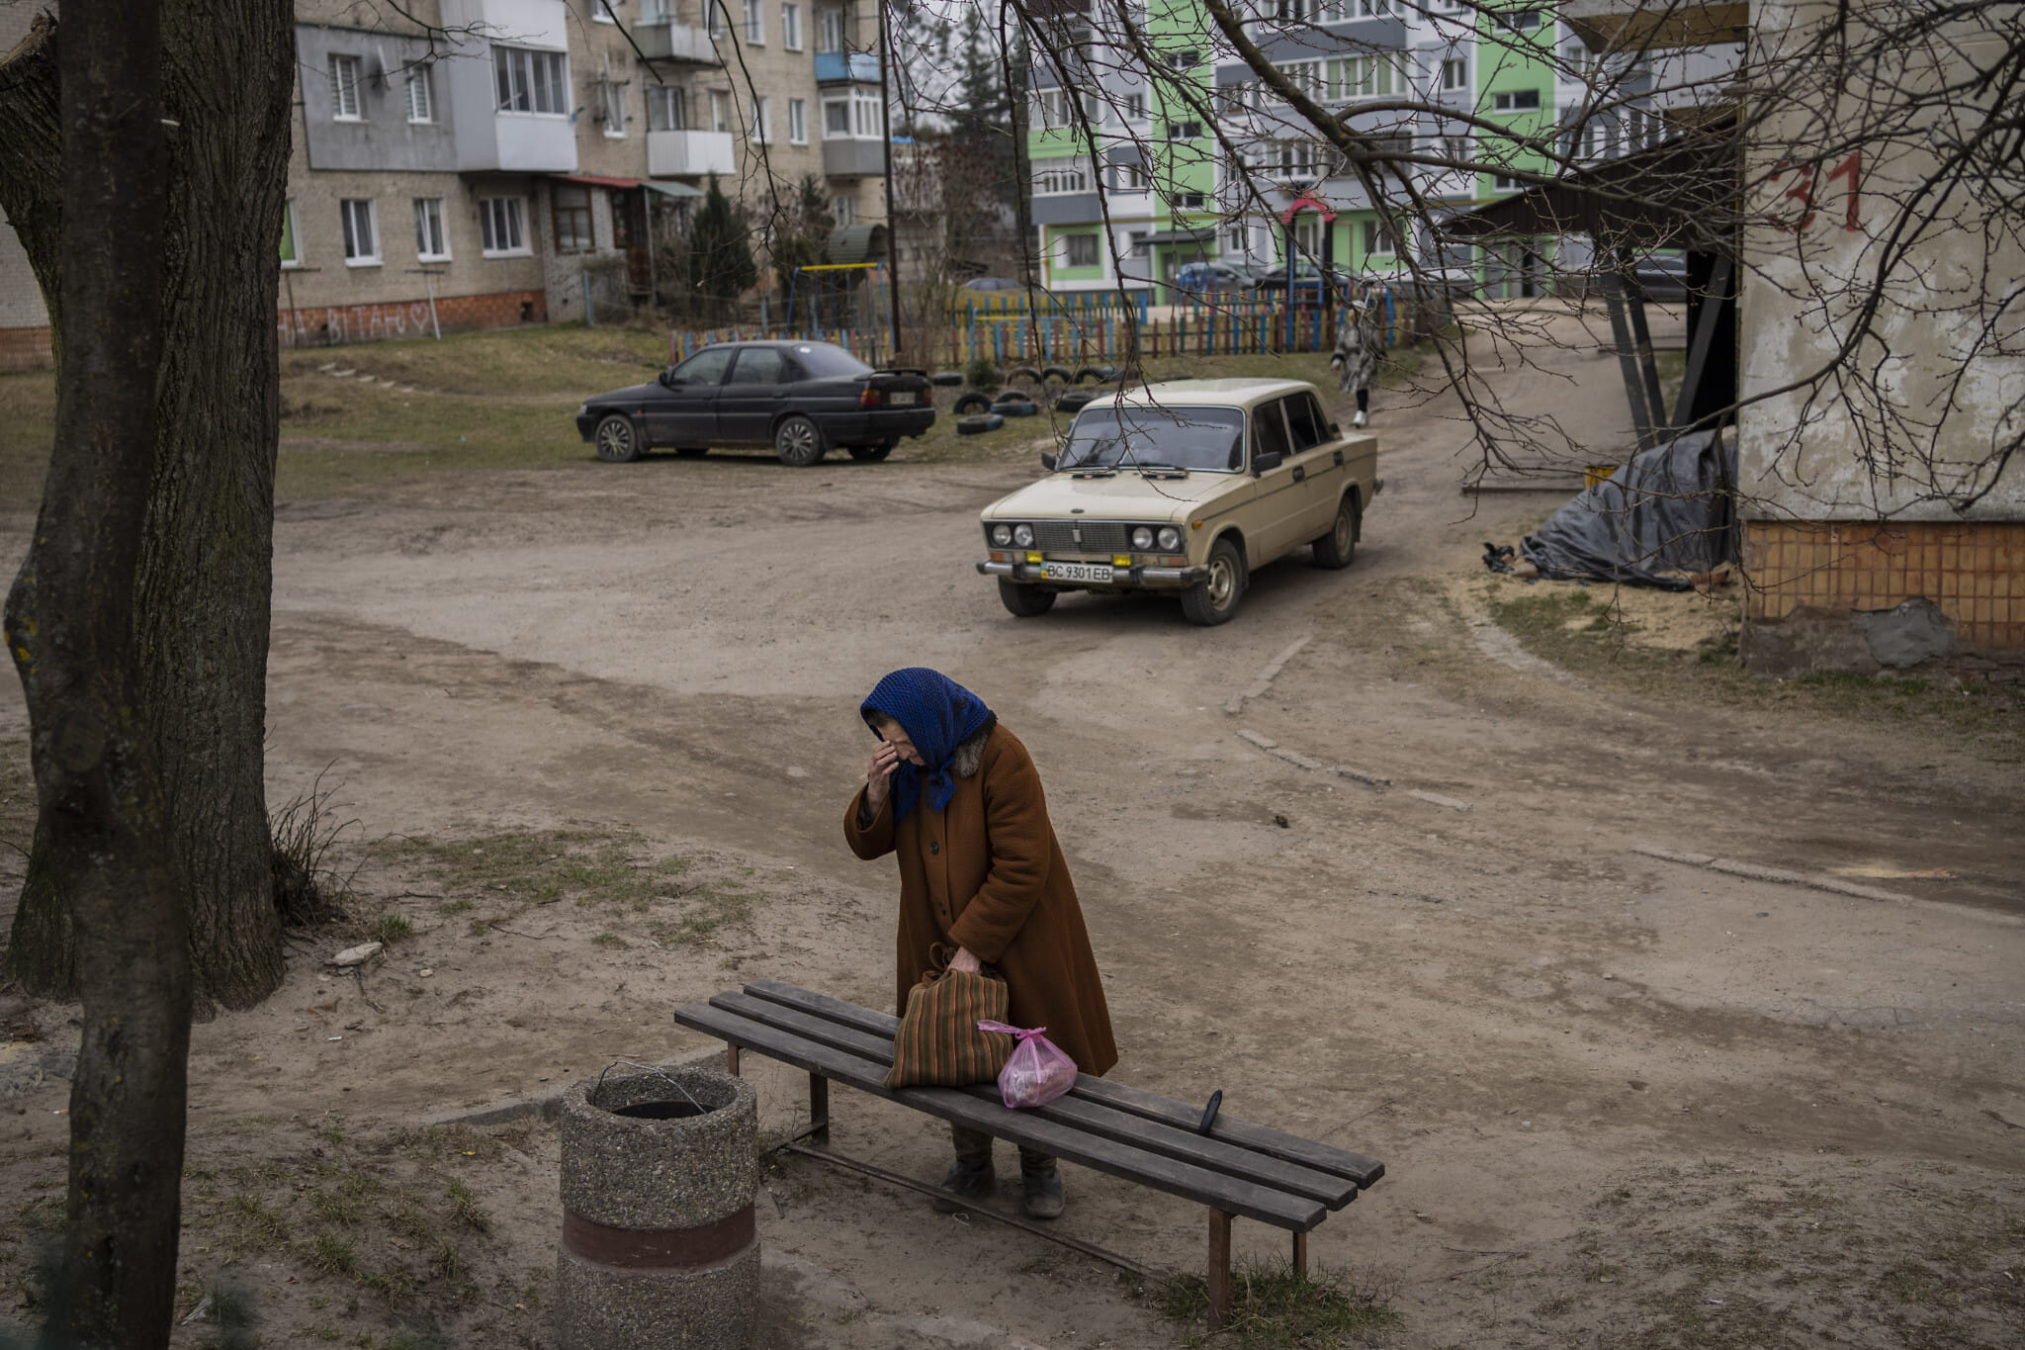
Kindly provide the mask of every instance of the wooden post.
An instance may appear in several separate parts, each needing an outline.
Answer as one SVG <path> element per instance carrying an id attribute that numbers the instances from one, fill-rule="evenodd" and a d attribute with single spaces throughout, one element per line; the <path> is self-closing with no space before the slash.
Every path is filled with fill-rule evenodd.
<path id="1" fill-rule="evenodd" d="M 1213 1208 L 1209 1212 L 1209 1247 L 1206 1276 L 1208 1295 L 1208 1329 L 1213 1333 L 1223 1328 L 1229 1317 L 1231 1297 L 1231 1230 L 1233 1214 Z"/>
<path id="2" fill-rule="evenodd" d="M 727 1073 L 735 1077 L 740 1076 L 740 1047 L 735 1044 L 727 1044 L 725 1053 L 726 1069 Z"/>
<path id="3" fill-rule="evenodd" d="M 815 1144 L 827 1146 L 829 1142 L 829 1112 L 828 1079 L 812 1071 L 809 1076 L 809 1100 L 811 1124 L 810 1139 Z"/>
<path id="4" fill-rule="evenodd" d="M 1298 1231 L 1292 1234 L 1292 1264 L 1295 1275 L 1305 1282 L 1308 1272 L 1308 1232 Z"/>

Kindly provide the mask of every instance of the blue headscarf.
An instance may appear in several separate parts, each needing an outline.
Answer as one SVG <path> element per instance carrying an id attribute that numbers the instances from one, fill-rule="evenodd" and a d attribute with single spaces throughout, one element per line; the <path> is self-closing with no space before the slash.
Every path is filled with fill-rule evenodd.
<path id="1" fill-rule="evenodd" d="M 896 670 L 883 677 L 861 706 L 861 714 L 876 733 L 875 717 L 893 720 L 904 729 L 927 767 L 923 768 L 901 760 L 890 782 L 896 825 L 917 807 L 925 780 L 931 810 L 944 810 L 956 791 L 952 763 L 957 747 L 995 723 L 995 715 L 975 694 L 933 669 L 916 667 Z"/>

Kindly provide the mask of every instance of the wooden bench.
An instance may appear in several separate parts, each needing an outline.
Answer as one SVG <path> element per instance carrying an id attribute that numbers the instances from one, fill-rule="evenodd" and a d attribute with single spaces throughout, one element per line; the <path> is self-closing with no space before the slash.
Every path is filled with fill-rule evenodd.
<path id="1" fill-rule="evenodd" d="M 891 1061 L 897 1017 L 774 981 L 760 980 L 674 1012 L 677 1024 L 726 1040 L 728 1068 L 736 1075 L 742 1048 L 808 1071 L 810 1126 L 797 1137 L 828 1145 L 828 1083 L 832 1081 L 1209 1207 L 1207 1277 L 1212 1329 L 1222 1325 L 1229 1311 L 1231 1223 L 1241 1216 L 1291 1231 L 1293 1268 L 1307 1274 L 1307 1233 L 1384 1175 L 1384 1165 L 1371 1158 L 1217 1114 L 1206 1134 L 1199 1131 L 1205 1109 L 1085 1075 L 1067 1095 L 1040 1109 L 1010 1110 L 1000 1103 L 995 1085 L 889 1090 L 882 1083 Z"/>

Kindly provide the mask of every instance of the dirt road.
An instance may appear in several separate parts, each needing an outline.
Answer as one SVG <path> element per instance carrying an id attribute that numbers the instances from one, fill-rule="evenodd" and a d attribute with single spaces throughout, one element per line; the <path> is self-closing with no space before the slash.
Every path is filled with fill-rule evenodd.
<path id="1" fill-rule="evenodd" d="M 1479 541 L 1515 541 L 1552 499 L 1460 495 L 1464 433 L 1444 399 L 1377 408 L 1385 481 L 1355 567 L 1331 574 L 1291 559 L 1261 572 L 1236 623 L 1193 630 L 1170 602 L 1070 597 L 1042 620 L 1014 621 L 972 569 L 978 508 L 1039 471 L 1024 464 L 829 464 L 800 473 L 741 456 L 433 479 L 366 497 L 281 506 L 270 705 L 273 796 L 282 801 L 322 775 L 360 836 L 487 841 L 507 832 L 631 830 L 654 857 L 679 856 L 735 904 L 707 942 L 654 942 L 628 916 L 533 904 L 466 919 L 428 872 L 378 853 L 361 881 L 418 929 L 368 985 L 320 974 L 309 952 L 273 1004 L 198 1029 L 193 1144 L 254 1152 L 329 1112 L 374 1128 L 553 1088 L 621 1058 L 661 1061 L 709 1048 L 668 1025 L 669 1007 L 765 975 L 874 1004 L 885 999 L 891 866 L 852 860 L 837 825 L 870 743 L 853 708 L 887 668 L 932 664 L 979 691 L 1035 752 L 1106 974 L 1128 1082 L 1192 1100 L 1222 1088 L 1226 1111 L 1382 1157 L 1389 1179 L 1316 1233 L 1313 1252 L 1401 1313 L 1387 1342 L 1410 1346 L 2019 1344 L 2025 1271 L 2020 864 L 2016 765 L 1890 728 L 1722 709 L 1598 686 L 1532 660 L 1486 616 Z M 771 1177 L 764 1215 L 780 1346 L 1172 1346 L 1186 1333 L 1120 1292 L 1105 1269 L 1006 1230 L 929 1215 L 917 1198 L 797 1162 Z M 1201 1216 L 1184 1205 L 1076 1171 L 1063 1229 L 1160 1267 L 1199 1267 Z M 554 1241 L 553 1144 L 537 1130 L 475 1182 L 496 1214 L 489 1262 L 540 1284 Z M 1514 403 L 1597 441 L 1617 434 L 1616 368 L 1560 320 L 1567 344 L 1498 379 Z M 938 1175 L 945 1150 L 928 1122 L 847 1096 L 836 1146 L 911 1175 Z M 1906 898 L 1875 900 L 1659 860 L 1639 845 L 1863 879 Z M 493 1299 L 458 1316 L 471 1344 L 540 1344 L 540 1313 Z M 35 1088 L 8 1175 L 26 1188 L 62 1127 Z M 758 1069 L 765 1114 L 784 1124 L 798 1100 L 790 1076 Z M 1391 780 L 1382 790 L 1272 754 L 1256 740 Z M 1282 1257 L 1274 1232 L 1240 1226 L 1241 1254 Z M 21 740 L 18 692 L 0 691 L 0 738 Z"/>

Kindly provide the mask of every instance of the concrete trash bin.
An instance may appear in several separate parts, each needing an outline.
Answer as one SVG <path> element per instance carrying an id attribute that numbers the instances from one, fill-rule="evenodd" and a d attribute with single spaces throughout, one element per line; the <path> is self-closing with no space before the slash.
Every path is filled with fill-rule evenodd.
<path id="1" fill-rule="evenodd" d="M 561 1120 L 561 1198 L 564 1212 L 558 1271 L 556 1343 L 562 1350 L 736 1350 L 751 1337 L 761 1261 L 753 1205 L 758 1178 L 756 1093 L 744 1080 L 704 1069 L 678 1068 L 580 1083 L 564 1095 Z"/>

